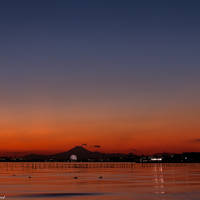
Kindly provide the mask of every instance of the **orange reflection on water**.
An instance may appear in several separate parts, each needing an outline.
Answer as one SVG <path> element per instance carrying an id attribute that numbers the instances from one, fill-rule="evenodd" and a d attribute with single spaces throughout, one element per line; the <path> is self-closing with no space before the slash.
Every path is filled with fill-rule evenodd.
<path id="1" fill-rule="evenodd" d="M 200 199 L 200 164 L 134 164 L 134 168 L 68 168 L 68 163 L 0 163 L 0 181 L 1 195 L 5 195 L 6 198 L 19 200 L 24 199 L 43 200 L 50 199 L 75 199 L 80 200 L 84 199 L 95 200 L 109 200 L 107 199 L 116 200 L 176 200 L 180 199 L 187 200 L 195 200 Z"/>

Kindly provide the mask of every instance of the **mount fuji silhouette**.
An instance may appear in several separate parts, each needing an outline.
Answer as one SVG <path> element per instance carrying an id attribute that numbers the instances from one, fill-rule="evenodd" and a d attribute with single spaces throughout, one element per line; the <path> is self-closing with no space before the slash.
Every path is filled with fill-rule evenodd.
<path id="1" fill-rule="evenodd" d="M 95 153 L 90 151 L 85 148 L 81 146 L 77 146 L 73 148 L 66 152 L 59 153 L 52 156 L 54 157 L 58 160 L 70 160 L 70 156 L 72 155 L 76 155 L 78 160 L 87 160 L 92 157 L 93 157 Z"/>
<path id="2" fill-rule="evenodd" d="M 82 146 L 76 146 L 68 151 L 55 154 L 51 155 L 47 155 L 31 154 L 22 157 L 22 160 L 27 161 L 72 161 L 71 156 L 75 157 L 77 160 L 78 161 L 83 161 L 81 162 L 88 161 L 125 161 L 129 160 L 130 161 L 136 158 L 137 156 L 133 154 L 112 153 L 108 153 L 94 152 L 87 149 Z"/>

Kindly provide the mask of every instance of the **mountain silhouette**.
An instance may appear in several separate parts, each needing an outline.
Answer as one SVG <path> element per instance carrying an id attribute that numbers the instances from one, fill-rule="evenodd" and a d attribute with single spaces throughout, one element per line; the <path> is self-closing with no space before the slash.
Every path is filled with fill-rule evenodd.
<path id="1" fill-rule="evenodd" d="M 70 157 L 73 155 L 75 155 L 77 159 L 77 161 L 119 161 L 125 161 L 129 160 L 130 161 L 136 158 L 134 154 L 130 154 L 112 153 L 106 153 L 96 152 L 90 151 L 82 146 L 76 146 L 68 151 L 59 153 L 52 155 L 45 155 L 33 154 L 29 154 L 27 155 L 22 157 L 22 160 L 29 161 L 71 161 Z"/>
<path id="2" fill-rule="evenodd" d="M 59 160 L 70 160 L 70 156 L 72 155 L 76 155 L 78 160 L 82 161 L 87 160 L 90 158 L 92 158 L 94 156 L 94 152 L 92 152 L 81 146 L 77 146 L 73 148 L 66 152 L 59 153 L 54 155 L 53 157 Z"/>

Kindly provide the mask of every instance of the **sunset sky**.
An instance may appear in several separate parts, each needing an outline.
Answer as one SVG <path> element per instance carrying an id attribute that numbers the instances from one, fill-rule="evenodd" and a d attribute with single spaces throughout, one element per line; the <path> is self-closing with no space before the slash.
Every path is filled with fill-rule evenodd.
<path id="1" fill-rule="evenodd" d="M 194 0 L 150 0 L 61 0 L 1 0 L 0 5 L 0 152 L 18 152 L 22 151 L 51 152 L 65 151 L 74 146 L 86 143 L 89 149 L 96 150 L 92 146 L 101 145 L 97 150 L 105 152 L 136 152 L 140 153 L 167 152 L 200 151 L 200 17 L 200 1 Z"/>

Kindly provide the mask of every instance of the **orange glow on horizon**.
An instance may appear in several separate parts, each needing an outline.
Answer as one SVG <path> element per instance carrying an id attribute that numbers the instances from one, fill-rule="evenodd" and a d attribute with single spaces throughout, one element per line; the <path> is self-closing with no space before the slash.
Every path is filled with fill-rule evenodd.
<path id="1" fill-rule="evenodd" d="M 143 153 L 168 152 L 200 151 L 200 146 L 198 141 L 200 129 L 198 125 L 198 118 L 194 118 L 193 112 L 184 108 L 184 112 L 187 112 L 187 115 L 183 115 L 183 110 L 172 107 L 156 113 L 152 111 L 147 113 L 143 110 L 117 109 L 119 110 L 103 108 L 96 108 L 88 110 L 78 108 L 69 110 L 61 109 L 52 110 L 52 108 L 43 108 L 29 110 L 24 113 L 17 112 L 10 115 L 4 110 L 3 116 L 0 120 L 1 131 L 0 134 L 0 152 L 21 152 L 25 151 L 38 152 L 62 152 L 68 150 L 72 147 L 86 143 L 86 148 L 94 151 L 111 152 L 119 152 L 126 153 L 131 152 L 140 154 Z M 101 148 L 96 149 L 91 146 L 100 145 Z"/>

